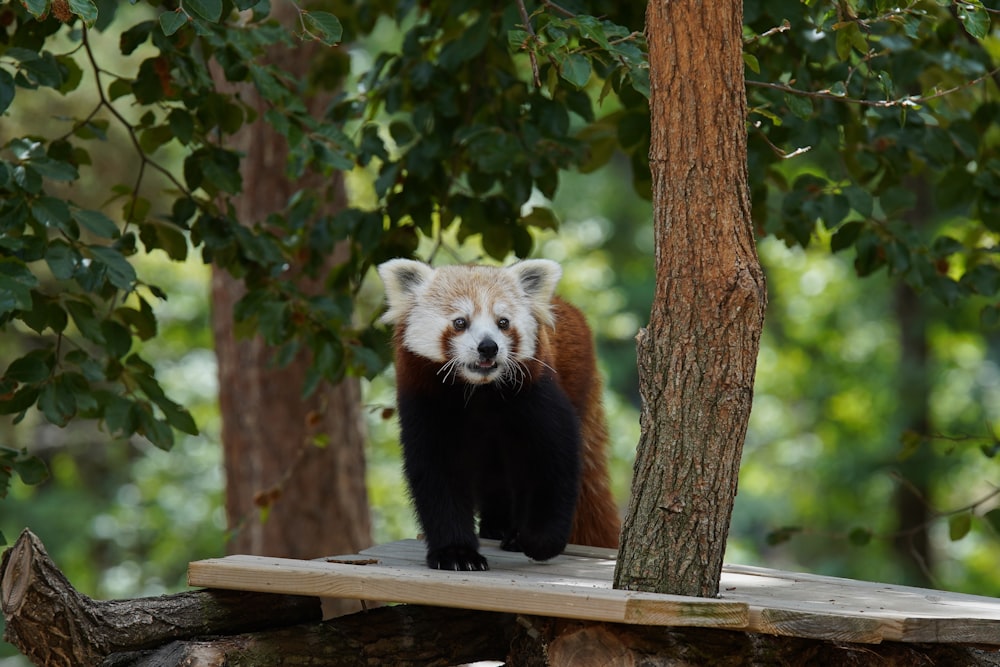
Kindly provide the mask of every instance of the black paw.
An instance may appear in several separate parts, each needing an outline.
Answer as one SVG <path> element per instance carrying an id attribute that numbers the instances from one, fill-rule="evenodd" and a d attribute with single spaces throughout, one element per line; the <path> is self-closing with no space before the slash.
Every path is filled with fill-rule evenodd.
<path id="1" fill-rule="evenodd" d="M 518 539 L 518 532 L 512 531 L 504 534 L 500 543 L 500 548 L 506 551 L 515 552 L 522 552 L 523 550 Z"/>
<path id="2" fill-rule="evenodd" d="M 530 558 L 537 561 L 542 561 L 550 559 L 562 553 L 566 545 L 566 539 L 543 535 L 532 535 L 523 531 L 518 534 L 517 540 L 523 552 Z"/>
<path id="3" fill-rule="evenodd" d="M 489 568 L 487 560 L 473 548 L 462 546 L 449 546 L 444 548 L 429 549 L 427 555 L 427 565 L 432 569 L 459 571 L 487 571 Z"/>

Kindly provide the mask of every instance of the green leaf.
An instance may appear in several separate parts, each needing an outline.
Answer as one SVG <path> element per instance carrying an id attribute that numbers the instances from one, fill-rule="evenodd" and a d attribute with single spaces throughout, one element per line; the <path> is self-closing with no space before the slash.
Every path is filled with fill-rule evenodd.
<path id="1" fill-rule="evenodd" d="M 163 124 L 150 127 L 142 131 L 139 138 L 140 146 L 145 153 L 150 154 L 157 150 L 160 147 L 174 139 L 174 135 L 172 127 L 168 124 Z"/>
<path id="2" fill-rule="evenodd" d="M 123 323 L 130 327 L 132 334 L 140 338 L 140 340 L 148 340 L 157 334 L 157 321 L 149 304 L 144 299 L 140 299 L 141 305 L 140 310 L 124 307 L 116 309 L 115 313 Z"/>
<path id="3" fill-rule="evenodd" d="M 38 399 L 38 408 L 50 423 L 61 427 L 66 425 L 75 415 L 77 411 L 77 405 L 74 393 L 68 384 L 63 380 L 63 376 L 57 376 L 54 380 L 48 383 L 43 387 Z"/>
<path id="4" fill-rule="evenodd" d="M 110 239 L 114 239 L 120 237 L 120 231 L 118 227 L 114 222 L 101 212 L 97 211 L 81 209 L 73 209 L 72 216 L 77 222 L 90 231 L 100 237 Z"/>
<path id="5" fill-rule="evenodd" d="M 36 485 L 46 480 L 49 476 L 48 468 L 43 460 L 35 456 L 27 454 L 25 450 L 22 450 L 13 462 L 12 468 L 19 476 L 24 484 L 29 485 Z"/>
<path id="6" fill-rule="evenodd" d="M 985 39 L 989 31 L 990 23 L 990 17 L 980 0 L 965 0 L 955 3 L 958 10 L 957 14 L 959 19 L 969 34 L 978 39 Z"/>
<path id="7" fill-rule="evenodd" d="M 948 523 L 949 529 L 949 537 L 951 541 L 958 541 L 965 537 L 970 531 L 972 523 L 972 517 L 971 512 L 961 512 L 963 513 L 952 515 L 949 519 Z"/>
<path id="8" fill-rule="evenodd" d="M 321 11 L 302 11 L 302 17 L 308 32 L 330 47 L 337 44 L 342 40 L 343 29 L 341 23 L 337 17 L 327 12 Z"/>
<path id="9" fill-rule="evenodd" d="M 751 54 L 743 52 L 743 60 L 746 67 L 756 74 L 760 74 L 760 65 L 757 57 Z"/>
<path id="10" fill-rule="evenodd" d="M 484 13 L 473 25 L 468 26 L 460 33 L 458 37 L 446 43 L 441 50 L 438 59 L 438 64 L 443 68 L 450 71 L 457 70 L 462 64 L 467 62 L 482 52 L 490 38 L 490 22 Z"/>
<path id="11" fill-rule="evenodd" d="M 140 227 L 140 237 L 148 253 L 157 248 L 163 250 L 172 260 L 183 261 L 187 258 L 188 248 L 187 236 L 174 225 L 157 221 L 143 223 Z"/>
<path id="12" fill-rule="evenodd" d="M 785 93 L 784 98 L 785 102 L 791 112 L 800 118 L 807 119 L 811 117 L 813 113 L 813 104 L 811 99 L 802 95 L 790 94 Z"/>
<path id="13" fill-rule="evenodd" d="M 961 284 L 970 286 L 976 293 L 987 296 L 990 296 L 996 293 L 1000 288 L 1000 270 L 995 266 L 988 264 L 979 264 L 968 270 L 961 278 Z"/>
<path id="14" fill-rule="evenodd" d="M 11 258 L 0 258 L 0 315 L 13 310 L 29 310 L 32 306 L 31 289 L 37 286 L 38 280 L 19 259 Z"/>
<path id="15" fill-rule="evenodd" d="M 102 334 L 106 342 L 104 348 L 108 353 L 110 357 L 119 359 L 127 355 L 131 348 L 132 344 L 132 337 L 130 332 L 126 327 L 119 323 L 111 320 L 104 320 L 100 324 Z"/>
<path id="16" fill-rule="evenodd" d="M 182 3 L 184 8 L 193 12 L 203 19 L 216 23 L 220 20 L 222 13 L 222 0 L 186 0 Z"/>
<path id="17" fill-rule="evenodd" d="M 559 227 L 559 221 L 554 212 L 550 208 L 536 206 L 532 209 L 531 213 L 521 219 L 523 223 L 540 229 L 557 230 Z"/>
<path id="18" fill-rule="evenodd" d="M 157 403 L 169 425 L 182 432 L 191 435 L 199 435 L 199 430 L 191 414 L 185 409 L 171 401 L 162 401 Z"/>
<path id="19" fill-rule="evenodd" d="M 60 229 L 72 235 L 70 224 L 71 218 L 69 206 L 64 200 L 48 196 L 38 197 L 31 206 L 32 217 L 41 224 L 54 229 Z"/>
<path id="20" fill-rule="evenodd" d="M 188 16 L 180 10 L 176 10 L 161 13 L 159 17 L 159 24 L 164 34 L 168 36 L 172 35 L 176 32 L 188 22 Z"/>
<path id="21" fill-rule="evenodd" d="M 0 114 L 3 114 L 9 107 L 15 96 L 15 91 L 14 78 L 6 69 L 0 68 Z"/>
<path id="22" fill-rule="evenodd" d="M 991 526 L 993 530 L 1000 534 L 1000 507 L 989 511 L 984 514 L 982 518 Z"/>
<path id="23" fill-rule="evenodd" d="M 173 446 L 174 442 L 173 431 L 167 422 L 156 418 L 152 413 L 151 409 L 147 405 L 135 404 L 135 408 L 137 408 L 138 420 L 137 432 L 144 436 L 153 444 L 157 447 L 164 450 L 170 450 Z"/>
<path id="24" fill-rule="evenodd" d="M 167 119 L 170 130 L 175 138 L 182 144 L 187 145 L 193 139 L 194 125 L 194 121 L 192 115 L 183 109 L 176 108 L 171 110 Z"/>
<path id="25" fill-rule="evenodd" d="M 85 301 L 67 300 L 65 306 L 76 326 L 84 337 L 93 342 L 103 345 L 104 341 L 99 322 L 94 313 L 93 305 Z"/>
<path id="26" fill-rule="evenodd" d="M 567 56 L 560 64 L 560 76 L 576 88 L 582 88 L 586 86 L 592 74 L 592 68 L 589 59 L 581 54 L 573 53 Z"/>
<path id="27" fill-rule="evenodd" d="M 86 23 L 91 24 L 97 20 L 98 16 L 98 9 L 92 0 L 69 0 L 69 5 L 72 12 L 83 19 Z"/>
<path id="28" fill-rule="evenodd" d="M 137 411 L 133 411 L 133 401 L 107 392 L 101 395 L 103 407 L 103 419 L 109 433 L 119 436 L 128 436 L 135 432 L 138 425 L 137 418 Z"/>
<path id="29" fill-rule="evenodd" d="M 46 0 L 22 0 L 22 3 L 25 7 L 35 18 L 39 18 L 46 12 L 48 3 Z"/>
<path id="30" fill-rule="evenodd" d="M 40 392 L 37 386 L 29 385 L 24 385 L 12 395 L 8 394 L 0 397 L 0 414 L 16 414 L 21 413 L 22 418 L 28 408 L 32 407 L 36 402 Z M 16 424 L 20 417 L 13 422 Z"/>
<path id="31" fill-rule="evenodd" d="M 93 258 L 105 267 L 108 279 L 114 286 L 127 292 L 134 290 L 137 277 L 135 270 L 132 266 L 118 250 L 109 247 L 96 245 L 87 247 Z"/>
<path id="32" fill-rule="evenodd" d="M 38 350 L 15 360 L 9 365 L 3 376 L 4 380 L 11 380 L 21 383 L 38 383 L 47 379 L 52 372 L 53 356 L 51 350 Z"/>
<path id="33" fill-rule="evenodd" d="M 45 260 L 54 277 L 60 280 L 67 280 L 71 278 L 76 270 L 80 259 L 77 253 L 70 245 L 63 241 L 59 240 L 51 242 L 45 253 Z"/>
<path id="34" fill-rule="evenodd" d="M 858 237 L 864 227 L 864 223 L 856 221 L 852 221 L 841 225 L 833 235 L 831 239 L 831 251 L 838 252 L 852 246 Z"/>
<path id="35" fill-rule="evenodd" d="M 78 170 L 70 163 L 46 157 L 36 157 L 31 159 L 29 163 L 31 167 L 45 178 L 56 181 L 68 182 L 76 180 L 79 178 Z"/>

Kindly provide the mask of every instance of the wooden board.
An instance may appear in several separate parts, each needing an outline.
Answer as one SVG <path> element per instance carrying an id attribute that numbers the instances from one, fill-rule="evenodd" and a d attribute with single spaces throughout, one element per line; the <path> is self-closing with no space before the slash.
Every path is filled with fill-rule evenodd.
<path id="1" fill-rule="evenodd" d="M 1000 599 L 734 565 L 723 569 L 719 600 L 613 590 L 611 586 L 616 554 L 613 550 L 570 546 L 563 555 L 543 563 L 497 549 L 496 542 L 484 541 L 482 551 L 492 565 L 489 572 L 443 572 L 425 568 L 423 542 L 405 540 L 367 549 L 358 554 L 312 561 L 246 556 L 237 556 L 193 562 L 189 567 L 189 584 L 195 586 L 422 604 L 648 625 L 717 627 L 799 637 L 870 643 L 885 641 L 983 643 L 1000 645 Z"/>

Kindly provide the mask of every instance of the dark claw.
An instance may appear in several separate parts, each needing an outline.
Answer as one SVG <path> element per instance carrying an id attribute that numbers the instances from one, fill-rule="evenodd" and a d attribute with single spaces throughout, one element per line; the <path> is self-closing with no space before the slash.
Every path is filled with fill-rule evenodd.
<path id="1" fill-rule="evenodd" d="M 452 546 L 429 550 L 427 556 L 427 565 L 432 569 L 459 571 L 489 571 L 488 561 L 478 551 L 472 548 L 461 546 Z"/>

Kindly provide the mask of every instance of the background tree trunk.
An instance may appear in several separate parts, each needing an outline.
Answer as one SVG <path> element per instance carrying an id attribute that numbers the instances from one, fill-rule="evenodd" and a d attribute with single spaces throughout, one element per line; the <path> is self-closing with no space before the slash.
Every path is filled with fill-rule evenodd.
<path id="1" fill-rule="evenodd" d="M 244 295 L 243 283 L 220 270 L 212 278 L 213 325 L 219 369 L 223 443 L 227 485 L 225 510 L 234 533 L 229 552 L 297 558 L 309 558 L 355 552 L 370 545 L 370 519 L 366 487 L 364 449 L 365 433 L 358 380 L 348 378 L 334 388 L 324 383 L 308 399 L 301 398 L 305 375 L 312 359 L 302 352 L 286 368 L 271 367 L 273 352 L 260 338 L 236 341 L 233 329 L 233 306 Z M 270 212 L 284 209 L 291 194 L 308 183 L 290 183 L 284 175 L 288 150 L 283 139 L 262 120 L 245 127 L 232 141 L 244 153 L 243 191 L 236 203 L 237 217 L 247 225 L 261 220 Z M 274 50 L 270 61 L 293 77 L 305 80 L 319 45 L 304 42 L 291 49 Z M 312 177 L 315 188 L 336 192 L 330 213 L 345 204 L 341 175 L 334 184 L 318 174 Z M 298 11 L 292 3 L 276 3 L 272 8 L 273 17 L 288 25 L 298 21 Z M 250 89 L 242 91 L 244 100 L 256 106 L 261 116 L 266 108 Z M 361 608 L 355 601 L 340 601 L 331 613 L 344 613 Z M 320 116 L 324 101 L 314 97 L 305 101 Z M 327 435 L 329 444 L 323 448 L 312 444 L 317 435 Z M 259 505 L 268 506 L 266 520 L 260 520 Z M 315 284 L 308 288 L 319 292 L 323 285 Z M 330 257 L 331 267 L 339 258 Z"/>
<path id="2" fill-rule="evenodd" d="M 893 500 L 897 523 L 893 546 L 897 560 L 909 584 L 920 586 L 933 586 L 934 565 L 928 526 L 932 519 L 932 479 L 948 464 L 934 454 L 929 442 L 922 442 L 919 447 L 898 464 L 899 478 Z M 901 281 L 894 286 L 894 311 L 898 329 L 900 354 L 898 376 L 898 391 L 902 429 L 928 437 L 933 431 L 931 420 L 931 392 L 932 382 L 927 308 L 919 294 L 909 285 Z M 905 220 L 913 229 L 923 231 L 927 226 L 934 208 L 931 184 L 923 177 L 911 177 L 905 185 L 917 196 L 917 205 L 905 214 Z"/>
<path id="3" fill-rule="evenodd" d="M 656 246 L 656 288 L 649 326 L 638 338 L 642 431 L 615 579 L 617 588 L 713 597 L 717 592 L 752 396 L 755 369 L 766 300 L 764 279 L 754 246 L 746 168 L 746 106 L 742 57 L 742 3 L 736 0 L 713 3 L 654 0 L 646 8 L 651 82 L 651 162 Z"/>

